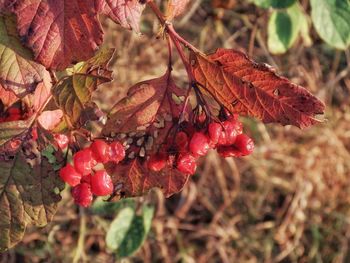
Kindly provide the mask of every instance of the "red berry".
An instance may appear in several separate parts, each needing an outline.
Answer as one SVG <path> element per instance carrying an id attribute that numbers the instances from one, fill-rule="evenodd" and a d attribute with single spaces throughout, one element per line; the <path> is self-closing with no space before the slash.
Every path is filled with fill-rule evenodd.
<path id="1" fill-rule="evenodd" d="M 188 146 L 188 141 L 189 141 L 188 137 L 186 133 L 182 131 L 181 131 L 177 133 L 175 139 L 175 144 L 178 149 L 178 150 L 182 151 L 186 151 Z"/>
<path id="2" fill-rule="evenodd" d="M 79 206 L 87 207 L 91 205 L 93 198 L 90 185 L 86 183 L 81 183 L 73 188 L 72 191 L 72 195 L 76 204 L 81 205 Z"/>
<path id="3" fill-rule="evenodd" d="M 209 149 L 210 149 L 208 137 L 204 134 L 200 132 L 197 132 L 193 134 L 193 135 L 190 142 L 189 149 L 195 156 L 202 156 L 206 155 Z"/>
<path id="4" fill-rule="evenodd" d="M 112 194 L 114 188 L 112 180 L 105 170 L 99 170 L 101 171 L 97 171 L 94 175 L 91 176 L 91 187 L 92 193 L 98 196 L 104 196 Z"/>
<path id="5" fill-rule="evenodd" d="M 197 167 L 196 162 L 196 158 L 192 155 L 188 153 L 184 154 L 180 154 L 178 158 L 177 157 L 177 162 L 176 164 L 179 171 L 185 174 L 191 174 L 191 175 L 195 173 Z"/>
<path id="6" fill-rule="evenodd" d="M 55 140 L 60 149 L 64 150 L 68 145 L 69 141 L 68 137 L 66 135 L 62 134 L 55 134 L 54 137 Z"/>
<path id="7" fill-rule="evenodd" d="M 124 159 L 125 157 L 125 151 L 124 147 L 121 143 L 116 141 L 116 142 L 111 143 L 109 153 L 110 162 L 111 161 L 118 163 Z"/>
<path id="8" fill-rule="evenodd" d="M 93 158 L 92 151 L 88 148 L 86 148 L 86 149 L 78 151 L 74 156 L 73 158 L 75 170 L 83 175 L 87 175 L 91 173 L 92 168 L 97 164 L 97 161 Z"/>
<path id="9" fill-rule="evenodd" d="M 254 150 L 254 143 L 252 139 L 248 136 L 244 134 L 242 134 L 237 136 L 236 141 L 234 145 L 241 153 L 243 157 L 244 156 L 251 154 Z"/>
<path id="10" fill-rule="evenodd" d="M 148 169 L 155 172 L 159 172 L 160 171 L 166 166 L 167 162 L 167 157 L 165 154 L 159 153 L 158 154 L 152 155 L 148 161 L 147 162 Z"/>
<path id="11" fill-rule="evenodd" d="M 239 135 L 243 133 L 243 127 L 242 123 L 237 120 L 237 118 L 231 118 L 230 121 L 234 127 L 234 128 L 236 131 L 237 135 Z"/>
<path id="12" fill-rule="evenodd" d="M 86 183 L 90 185 L 91 185 L 91 179 L 92 175 L 91 174 L 87 174 L 89 175 L 82 176 L 81 181 L 81 183 Z"/>
<path id="13" fill-rule="evenodd" d="M 71 164 L 68 164 L 60 170 L 60 176 L 62 180 L 71 186 L 73 186 L 73 187 L 79 184 L 80 184 L 81 178 L 82 178 L 82 174 L 78 173 L 75 169 Z"/>
<path id="14" fill-rule="evenodd" d="M 225 121 L 222 123 L 223 125 L 226 136 L 226 145 L 230 145 L 234 143 L 238 134 L 238 130 L 237 132 L 236 127 L 231 121 Z"/>
<path id="15" fill-rule="evenodd" d="M 242 156 L 242 153 L 234 146 L 219 146 L 217 149 L 217 153 L 218 151 L 219 155 L 225 158 L 230 157 L 238 157 Z"/>
<path id="16" fill-rule="evenodd" d="M 93 154 L 93 156 L 96 160 L 97 162 L 106 163 L 109 161 L 110 148 L 108 144 L 105 141 L 101 140 L 96 140 L 91 144 L 90 148 Z"/>
<path id="17" fill-rule="evenodd" d="M 208 131 L 211 142 L 212 143 L 216 145 L 219 141 L 219 139 L 223 131 L 222 125 L 220 123 L 214 122 L 212 123 L 210 123 L 208 127 Z"/>

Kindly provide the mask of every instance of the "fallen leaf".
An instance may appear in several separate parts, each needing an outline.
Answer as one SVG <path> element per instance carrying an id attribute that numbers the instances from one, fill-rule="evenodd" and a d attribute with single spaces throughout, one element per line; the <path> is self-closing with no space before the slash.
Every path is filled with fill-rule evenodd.
<path id="1" fill-rule="evenodd" d="M 190 58 L 193 72 L 195 77 L 202 89 L 211 94 L 220 104 L 225 106 L 230 112 L 248 116 L 255 117 L 266 123 L 276 122 L 285 125 L 290 124 L 302 128 L 321 122 L 314 115 L 323 114 L 325 108 L 324 104 L 304 88 L 293 83 L 287 79 L 276 74 L 273 69 L 265 64 L 259 64 L 251 60 L 243 53 L 238 51 L 226 49 L 218 49 L 215 53 L 208 56 L 192 53 Z"/>

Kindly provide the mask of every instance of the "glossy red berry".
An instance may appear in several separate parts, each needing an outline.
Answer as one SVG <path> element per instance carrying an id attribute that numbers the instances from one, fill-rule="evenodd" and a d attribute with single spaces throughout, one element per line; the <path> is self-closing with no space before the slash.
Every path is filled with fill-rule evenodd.
<path id="1" fill-rule="evenodd" d="M 88 207 L 91 205 L 93 198 L 90 185 L 86 183 L 81 183 L 73 188 L 72 191 L 72 195 L 76 204 L 77 204 L 84 207 Z"/>
<path id="2" fill-rule="evenodd" d="M 183 173 L 193 175 L 195 172 L 197 167 L 196 162 L 196 158 L 192 155 L 188 153 L 184 154 L 180 154 L 177 159 L 176 165 L 178 170 Z"/>
<path id="3" fill-rule="evenodd" d="M 220 137 L 223 131 L 223 128 L 221 124 L 216 122 L 213 122 L 209 124 L 208 128 L 208 132 L 211 143 L 216 144 L 214 145 L 218 144 L 219 140 Z"/>
<path id="4" fill-rule="evenodd" d="M 112 180 L 109 174 L 104 170 L 99 170 L 101 171 L 97 171 L 94 175 L 91 176 L 91 189 L 93 194 L 97 196 L 104 196 L 112 194 L 114 189 Z"/>
<path id="5" fill-rule="evenodd" d="M 124 159 L 125 157 L 125 149 L 123 145 L 119 142 L 116 141 L 116 142 L 111 143 L 109 153 L 110 162 L 111 161 L 118 163 Z"/>
<path id="6" fill-rule="evenodd" d="M 93 156 L 96 160 L 97 162 L 106 163 L 108 162 L 110 158 L 109 153 L 110 155 L 110 147 L 105 141 L 101 140 L 96 140 L 91 144 L 90 148 L 93 154 Z"/>
<path id="7" fill-rule="evenodd" d="M 190 141 L 189 148 L 190 152 L 196 156 L 205 156 L 210 148 L 209 143 L 209 138 L 204 134 L 200 132 L 195 132 L 197 133 L 194 133 Z"/>
<path id="8" fill-rule="evenodd" d="M 238 130 L 237 132 L 236 127 L 231 121 L 225 121 L 222 123 L 223 125 L 226 137 L 226 141 L 225 145 L 230 145 L 234 143 L 238 134 Z"/>
<path id="9" fill-rule="evenodd" d="M 166 166 L 167 162 L 167 157 L 165 154 L 159 153 L 158 154 L 152 155 L 147 162 L 148 169 L 152 171 L 157 172 L 161 171 Z"/>
<path id="10" fill-rule="evenodd" d="M 188 136 L 185 132 L 181 131 L 177 133 L 175 139 L 175 144 L 178 150 L 181 151 L 186 151 L 188 147 L 189 140 Z"/>
<path id="11" fill-rule="evenodd" d="M 243 157 L 244 156 L 251 154 L 254 150 L 254 143 L 252 139 L 248 136 L 246 134 L 242 134 L 237 136 L 236 141 L 234 145 L 241 153 Z"/>
<path id="12" fill-rule="evenodd" d="M 235 146 L 231 145 L 232 146 L 219 146 L 217 149 L 217 151 L 220 156 L 225 158 L 230 157 L 238 157 L 242 156 L 242 154 Z"/>
<path id="13" fill-rule="evenodd" d="M 75 169 L 71 164 L 67 164 L 66 166 L 61 169 L 59 174 L 60 174 L 61 179 L 68 184 L 73 187 L 79 184 L 80 184 L 81 178 L 82 178 L 82 174 L 78 173 Z"/>
<path id="14" fill-rule="evenodd" d="M 54 137 L 55 140 L 60 149 L 64 150 L 68 145 L 69 141 L 68 137 L 66 135 L 62 134 L 55 134 Z"/>
<path id="15" fill-rule="evenodd" d="M 86 148 L 86 149 L 78 151 L 74 156 L 73 158 L 74 166 L 77 172 L 81 173 L 82 175 L 86 175 L 90 174 L 92 169 L 97 163 L 97 162 L 93 157 L 92 151 L 88 148 Z"/>
<path id="16" fill-rule="evenodd" d="M 81 181 L 81 183 L 86 183 L 90 185 L 91 185 L 91 179 L 92 175 L 91 174 L 87 174 L 89 175 L 82 176 Z"/>

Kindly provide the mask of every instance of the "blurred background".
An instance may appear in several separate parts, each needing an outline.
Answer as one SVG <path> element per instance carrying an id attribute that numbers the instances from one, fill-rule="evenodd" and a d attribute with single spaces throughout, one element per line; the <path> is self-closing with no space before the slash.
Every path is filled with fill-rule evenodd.
<path id="1" fill-rule="evenodd" d="M 290 12 L 262 6 L 246 0 L 193 0 L 185 14 L 176 20 L 175 27 L 182 36 L 204 52 L 211 53 L 218 47 L 233 48 L 243 51 L 258 62 L 265 62 L 275 67 L 278 73 L 305 87 L 327 104 L 326 122 L 302 131 L 293 127 L 284 127 L 277 125 L 265 125 L 252 119 L 242 118 L 245 130 L 256 141 L 256 151 L 249 157 L 223 160 L 214 152 L 209 153 L 182 192 L 166 199 L 157 188 L 146 196 L 108 206 L 98 205 L 88 210 L 83 210 L 74 205 L 68 188 L 63 193 L 63 200 L 54 221 L 44 229 L 32 228 L 28 229 L 23 241 L 16 247 L 0 256 L 0 262 L 119 262 L 121 255 L 106 247 L 106 235 L 113 219 L 126 207 L 132 207 L 138 215 L 145 203 L 155 211 L 149 233 L 145 233 L 139 241 L 133 243 L 133 235 L 141 235 L 137 228 L 129 236 L 129 246 L 140 246 L 139 250 L 120 261 L 127 262 L 306 262 L 350 262 L 350 113 L 349 109 L 350 75 L 350 49 L 338 50 L 325 43 L 319 36 L 311 22 L 309 0 L 300 0 L 298 6 L 303 13 L 303 25 L 290 42 L 284 40 L 282 48 L 272 37 L 271 19 L 277 12 Z M 150 10 L 146 9 L 142 18 L 141 35 L 124 30 L 101 17 L 105 31 L 105 44 L 117 50 L 111 65 L 114 72 L 114 81 L 102 87 L 95 95 L 96 102 L 106 111 L 117 101 L 125 95 L 128 88 L 137 82 L 162 75 L 166 71 L 167 54 L 166 43 L 159 34 L 159 25 Z M 173 72 L 179 86 L 185 85 L 186 74 L 180 60 L 176 58 Z M 165 5 L 166 1 L 158 1 L 159 6 Z"/>

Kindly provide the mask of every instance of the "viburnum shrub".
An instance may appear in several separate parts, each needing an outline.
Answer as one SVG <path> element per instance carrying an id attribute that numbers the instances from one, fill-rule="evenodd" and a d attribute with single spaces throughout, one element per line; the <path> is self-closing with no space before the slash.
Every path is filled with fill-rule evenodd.
<path id="1" fill-rule="evenodd" d="M 72 197 L 77 204 L 87 208 L 93 201 L 93 196 L 105 196 L 108 201 L 145 194 L 154 187 L 160 188 L 167 197 L 181 190 L 191 175 L 195 174 L 198 159 L 215 149 L 222 157 L 241 157 L 251 154 L 254 149 L 253 140 L 246 134 L 238 117 L 242 115 L 256 118 L 266 123 L 277 123 L 305 128 L 319 122 L 315 115 L 324 113 L 324 104 L 305 89 L 276 74 L 270 66 L 254 62 L 240 51 L 220 48 L 207 56 L 178 34 L 171 21 L 186 10 L 189 0 L 169 0 L 164 15 L 153 1 L 115 0 L 1 0 L 0 5 L 0 212 L 1 217 L 0 242 L 0 252 L 7 249 L 20 241 L 28 224 L 43 226 L 50 222 L 61 199 L 60 194 L 64 187 L 63 181 L 72 188 Z M 126 95 L 106 113 L 102 112 L 92 100 L 92 93 L 102 84 L 112 80 L 108 64 L 114 53 L 114 49 L 102 48 L 103 32 L 99 20 L 99 15 L 105 15 L 123 27 L 139 32 L 139 22 L 142 12 L 147 6 L 158 18 L 168 53 L 167 69 L 163 76 L 138 83 L 131 87 Z M 180 87 L 175 84 L 172 74 L 173 52 L 178 53 L 187 74 L 187 85 Z M 89 131 L 89 121 L 101 126 L 99 134 Z"/>

